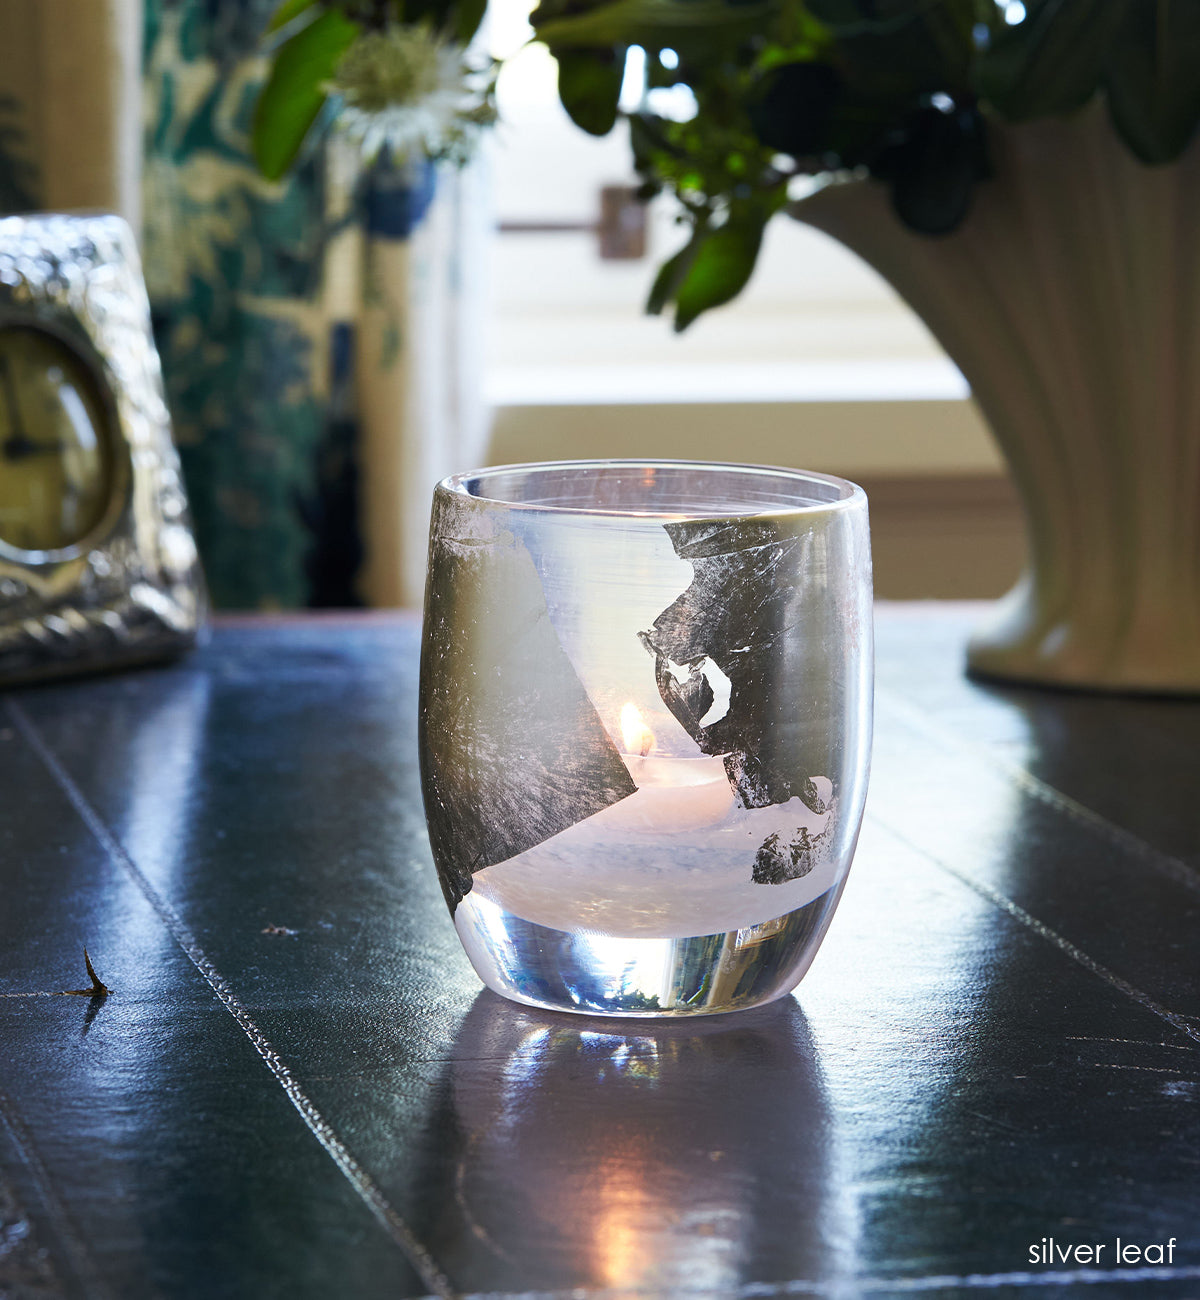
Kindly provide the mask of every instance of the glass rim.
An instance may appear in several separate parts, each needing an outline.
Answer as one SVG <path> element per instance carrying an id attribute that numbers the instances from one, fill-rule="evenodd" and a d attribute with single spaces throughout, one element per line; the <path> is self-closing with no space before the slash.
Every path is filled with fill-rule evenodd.
<path id="1" fill-rule="evenodd" d="M 748 462 L 726 462 L 693 460 L 682 458 L 582 458 L 551 461 L 510 463 L 456 473 L 439 480 L 435 489 L 455 496 L 512 510 L 562 515 L 625 518 L 699 519 L 837 513 L 867 505 L 867 495 L 862 487 L 845 478 L 814 471 Z M 728 511 L 701 510 L 693 514 L 679 511 L 514 501 L 502 496 L 482 495 L 468 490 L 468 483 L 524 472 L 600 469 L 673 469 L 751 476 L 768 475 L 801 483 L 817 483 L 836 488 L 839 494 L 836 499 L 784 505 L 770 505 L 758 510 Z"/>

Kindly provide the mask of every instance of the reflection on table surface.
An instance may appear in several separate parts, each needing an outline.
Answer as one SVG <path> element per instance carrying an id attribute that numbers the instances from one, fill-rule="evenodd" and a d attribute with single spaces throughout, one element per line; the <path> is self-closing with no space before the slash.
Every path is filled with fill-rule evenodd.
<path id="1" fill-rule="evenodd" d="M 472 1261 L 465 1286 L 519 1288 L 524 1262 L 505 1245 L 535 1230 L 543 1244 L 544 1287 L 569 1287 L 584 1269 L 592 1286 L 672 1289 L 687 1286 L 716 1290 L 735 1288 L 751 1267 L 777 1278 L 832 1276 L 849 1265 L 852 1229 L 830 1195 L 830 1116 L 814 1048 L 803 1013 L 792 998 L 742 1015 L 629 1026 L 526 1011 L 485 991 L 475 1001 L 456 1038 L 447 1132 L 455 1135 L 442 1167 L 454 1183 L 437 1226 L 437 1244 L 449 1255 Z"/>

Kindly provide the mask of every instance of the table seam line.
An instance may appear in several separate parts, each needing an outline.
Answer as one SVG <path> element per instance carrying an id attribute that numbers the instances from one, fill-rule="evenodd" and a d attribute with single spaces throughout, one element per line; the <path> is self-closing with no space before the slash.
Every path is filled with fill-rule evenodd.
<path id="1" fill-rule="evenodd" d="M 1099 813 L 1036 776 L 1019 764 L 963 739 L 947 728 L 930 720 L 915 706 L 889 688 L 876 688 L 876 700 L 900 714 L 905 722 L 930 740 L 949 745 L 998 772 L 1025 795 L 1088 827 L 1141 858 L 1147 860 L 1164 875 L 1193 892 L 1200 893 L 1200 872 L 1183 860 L 1152 845 L 1133 832 L 1114 823 Z"/>
<path id="2" fill-rule="evenodd" d="M 45 1209 L 63 1249 L 71 1275 L 68 1280 L 84 1296 L 109 1297 L 110 1291 L 96 1276 L 96 1270 L 89 1251 L 71 1216 L 58 1195 L 51 1177 L 12 1099 L 0 1088 L 0 1124 L 6 1131 L 19 1159 L 25 1164 L 37 1195 Z"/>
<path id="3" fill-rule="evenodd" d="M 1188 1019 L 1164 1007 L 1153 998 L 1090 956 L 1082 949 L 998 890 L 947 862 L 939 856 L 920 846 L 876 813 L 869 812 L 867 818 L 896 840 L 951 876 L 1034 932 L 1090 972 L 1177 1029 L 1195 1042 L 1200 1043 L 1200 1026 L 1191 1025 Z"/>
<path id="4" fill-rule="evenodd" d="M 24 710 L 12 698 L 5 701 L 10 717 L 103 850 L 132 880 L 182 951 L 241 1029 L 311 1133 L 384 1230 L 417 1271 L 422 1281 L 444 1300 L 457 1300 L 458 1295 L 423 1245 L 354 1157 L 307 1094 L 178 914 L 144 874 L 54 754 Z"/>

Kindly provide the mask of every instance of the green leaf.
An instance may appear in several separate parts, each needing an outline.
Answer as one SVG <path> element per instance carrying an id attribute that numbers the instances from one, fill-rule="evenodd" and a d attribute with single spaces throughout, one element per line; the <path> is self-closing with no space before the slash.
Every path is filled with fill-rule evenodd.
<path id="1" fill-rule="evenodd" d="M 666 304 L 672 300 L 686 275 L 698 247 L 702 235 L 697 231 L 685 246 L 662 265 L 655 278 L 648 297 L 645 310 L 648 315 L 660 315 Z"/>
<path id="2" fill-rule="evenodd" d="M 835 68 L 824 62 L 797 62 L 778 67 L 764 79 L 760 95 L 748 104 L 749 115 L 756 137 L 768 147 L 796 157 L 819 153 L 828 148 L 833 113 L 844 92 L 843 78 Z"/>
<path id="3" fill-rule="evenodd" d="M 624 69 L 625 47 L 613 49 L 563 51 L 557 55 L 559 96 L 566 111 L 576 125 L 591 135 L 605 136 L 615 124 Z"/>
<path id="4" fill-rule="evenodd" d="M 908 126 L 907 137 L 885 162 L 891 186 L 893 208 L 907 227 L 925 235 L 946 235 L 958 227 L 966 217 L 976 183 L 989 173 L 985 121 L 974 107 L 944 112 L 930 106 L 916 113 Z"/>
<path id="5" fill-rule="evenodd" d="M 462 44 L 467 44 L 478 29 L 486 8 L 486 0 L 390 0 L 390 20 L 407 26 L 424 24 L 440 34 L 451 35 Z M 355 0 L 360 13 L 365 8 L 364 0 Z"/>
<path id="6" fill-rule="evenodd" d="M 1200 117 L 1200 7 L 1193 0 L 1133 0 L 1119 35 L 1105 81 L 1110 113 L 1115 128 L 1137 157 L 1147 164 L 1163 164 L 1178 157 L 1194 136 Z"/>
<path id="7" fill-rule="evenodd" d="M 723 226 L 704 233 L 693 253 L 685 275 L 675 294 L 676 312 L 674 326 L 676 332 L 682 332 L 704 312 L 728 302 L 738 295 L 748 282 L 755 266 L 766 222 L 773 209 L 759 203 L 751 207 L 735 210 Z"/>
<path id="8" fill-rule="evenodd" d="M 455 9 L 455 30 L 457 38 L 462 45 L 468 44 L 477 31 L 483 19 L 487 5 L 487 0 L 458 0 Z"/>
<path id="9" fill-rule="evenodd" d="M 968 68 L 974 56 L 973 30 L 978 12 L 972 0 L 850 0 L 809 0 L 808 9 L 833 33 L 837 52 L 832 58 L 851 85 L 873 97 L 964 89 Z"/>
<path id="10" fill-rule="evenodd" d="M 265 34 L 270 34 L 284 27 L 300 14 L 314 5 L 317 0 L 283 0 L 269 20 L 265 29 Z"/>
<path id="11" fill-rule="evenodd" d="M 863 0 L 808 0 L 808 8 L 835 36 L 844 71 L 867 92 L 877 95 L 911 87 L 921 90 L 962 89 L 975 52 L 974 32 L 981 12 L 974 0 Z"/>
<path id="12" fill-rule="evenodd" d="M 712 28 L 744 28 L 748 34 L 760 31 L 764 19 L 775 11 L 775 0 L 751 0 L 747 3 L 734 4 L 721 0 L 614 0 L 578 14 L 555 14 L 555 7 L 543 3 L 530 17 L 537 38 L 557 51 L 561 48 L 605 47 L 638 43 L 653 49 L 672 44 L 677 48 L 693 37 L 712 43 Z"/>
<path id="13" fill-rule="evenodd" d="M 672 152 L 673 148 L 664 130 L 667 125 L 665 120 L 653 114 L 636 112 L 629 115 L 630 141 L 635 170 L 652 172 L 655 158 L 663 151 Z"/>
<path id="14" fill-rule="evenodd" d="M 878 31 L 891 30 L 908 23 L 921 13 L 934 7 L 926 0 L 808 0 L 807 7 L 810 13 L 838 35 L 860 33 L 867 30 Z"/>
<path id="15" fill-rule="evenodd" d="M 933 11 L 928 6 L 921 14 L 891 30 L 865 29 L 838 37 L 836 41 L 836 59 L 848 83 L 862 93 L 876 98 L 938 92 L 961 92 L 967 88 L 970 67 L 975 54 L 970 34 L 948 22 L 941 10 Z"/>
<path id="16" fill-rule="evenodd" d="M 1021 24 L 999 31 L 976 65 L 976 91 L 1007 119 L 1016 122 L 1071 112 L 1089 100 L 1098 87 L 1126 10 L 1126 0 L 1030 0 L 1029 15 Z"/>
<path id="17" fill-rule="evenodd" d="M 261 171 L 270 179 L 279 179 L 291 165 L 327 97 L 324 85 L 332 76 L 340 58 L 359 33 L 359 27 L 335 10 L 325 10 L 316 20 L 291 37 L 276 52 L 269 77 L 257 101 L 252 131 L 253 152 Z"/>

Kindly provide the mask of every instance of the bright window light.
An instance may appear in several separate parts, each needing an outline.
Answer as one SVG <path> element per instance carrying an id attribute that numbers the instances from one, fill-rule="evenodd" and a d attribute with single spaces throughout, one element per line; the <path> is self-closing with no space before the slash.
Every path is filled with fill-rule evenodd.
<path id="1" fill-rule="evenodd" d="M 639 46 L 631 46 L 627 53 L 623 79 L 619 99 L 619 105 L 622 111 L 629 112 L 634 111 L 641 106 L 645 91 L 647 62 L 645 50 Z"/>

